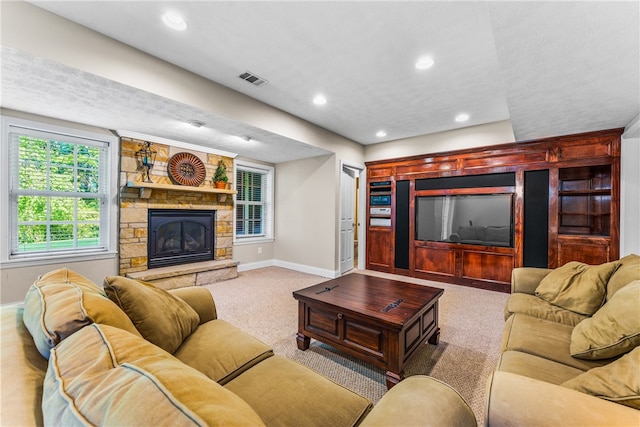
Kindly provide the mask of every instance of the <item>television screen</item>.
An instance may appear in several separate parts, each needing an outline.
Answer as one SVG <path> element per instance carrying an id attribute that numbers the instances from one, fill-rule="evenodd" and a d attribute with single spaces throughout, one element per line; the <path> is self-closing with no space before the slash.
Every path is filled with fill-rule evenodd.
<path id="1" fill-rule="evenodd" d="M 513 247 L 513 194 L 483 194 L 477 195 L 417 196 L 415 206 L 415 240 L 446 242 L 493 246 Z"/>

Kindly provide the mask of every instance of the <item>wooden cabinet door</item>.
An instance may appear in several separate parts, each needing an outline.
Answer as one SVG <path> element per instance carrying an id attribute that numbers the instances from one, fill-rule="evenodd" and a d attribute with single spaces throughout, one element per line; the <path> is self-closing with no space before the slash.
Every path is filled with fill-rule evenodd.
<path id="1" fill-rule="evenodd" d="M 390 229 L 383 229 L 371 228 L 368 230 L 367 249 L 367 268 L 369 269 L 381 271 L 390 271 L 392 267 L 392 254 L 393 248 L 391 239 L 392 234 Z"/>

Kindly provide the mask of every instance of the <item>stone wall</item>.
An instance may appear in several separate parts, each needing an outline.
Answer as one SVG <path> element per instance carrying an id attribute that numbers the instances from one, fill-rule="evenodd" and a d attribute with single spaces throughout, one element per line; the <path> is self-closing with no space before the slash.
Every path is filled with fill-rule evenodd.
<path id="1" fill-rule="evenodd" d="M 122 138 L 121 145 L 119 222 L 120 226 L 119 244 L 120 254 L 120 275 L 147 270 L 147 221 L 148 209 L 158 208 L 165 209 L 197 209 L 216 210 L 215 260 L 231 260 L 233 239 L 233 197 L 229 196 L 223 201 L 219 201 L 216 193 L 185 192 L 177 185 L 170 189 L 152 189 L 148 198 L 141 198 L 139 189 L 125 187 L 127 183 L 142 181 L 142 172 L 134 155 L 142 146 L 143 141 L 129 138 Z M 168 161 L 174 154 L 187 151 L 197 156 L 206 165 L 207 177 L 200 187 L 205 188 L 214 188 L 211 180 L 220 157 L 212 154 L 184 149 L 150 141 L 153 149 L 157 151 L 156 161 L 150 175 L 153 182 L 159 184 L 173 184 L 167 170 Z M 230 182 L 234 178 L 232 158 L 223 157 Z"/>

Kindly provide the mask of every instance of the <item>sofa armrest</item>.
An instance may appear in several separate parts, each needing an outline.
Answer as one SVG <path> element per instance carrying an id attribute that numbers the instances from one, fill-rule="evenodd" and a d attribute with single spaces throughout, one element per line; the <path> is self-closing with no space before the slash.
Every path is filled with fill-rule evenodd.
<path id="1" fill-rule="evenodd" d="M 198 314 L 200 318 L 200 324 L 202 324 L 217 318 L 217 313 L 214 300 L 210 291 L 205 288 L 197 287 L 185 287 L 170 290 L 169 292 L 187 302 Z"/>
<path id="2" fill-rule="evenodd" d="M 485 394 L 485 426 L 489 427 L 508 426 L 557 426 L 564 425 L 587 426 L 623 426 L 640 425 L 640 411 L 626 406 L 599 398 L 560 386 L 511 373 L 496 371 L 489 377 Z"/>
<path id="3" fill-rule="evenodd" d="M 524 293 L 533 295 L 541 280 L 553 270 L 545 268 L 525 267 L 520 267 L 512 269 L 511 288 L 511 293 Z"/>
<path id="4" fill-rule="evenodd" d="M 364 427 L 379 426 L 445 426 L 476 427 L 477 423 L 474 413 L 460 395 L 448 385 L 434 378 L 421 375 L 416 375 L 405 379 L 390 389 L 367 415 L 360 425 Z"/>

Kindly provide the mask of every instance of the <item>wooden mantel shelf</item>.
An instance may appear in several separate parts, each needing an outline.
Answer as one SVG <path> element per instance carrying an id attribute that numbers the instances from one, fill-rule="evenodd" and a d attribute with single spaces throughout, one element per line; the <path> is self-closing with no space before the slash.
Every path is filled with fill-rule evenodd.
<path id="1" fill-rule="evenodd" d="M 168 184 L 129 181 L 126 185 L 127 188 L 134 188 L 139 190 L 139 197 L 145 199 L 150 198 L 153 190 L 155 189 L 203 193 L 212 193 L 217 194 L 218 200 L 221 203 L 226 201 L 227 195 L 232 195 L 237 193 L 237 190 L 225 189 L 220 189 L 212 187 L 203 186 L 197 187 Z"/>

